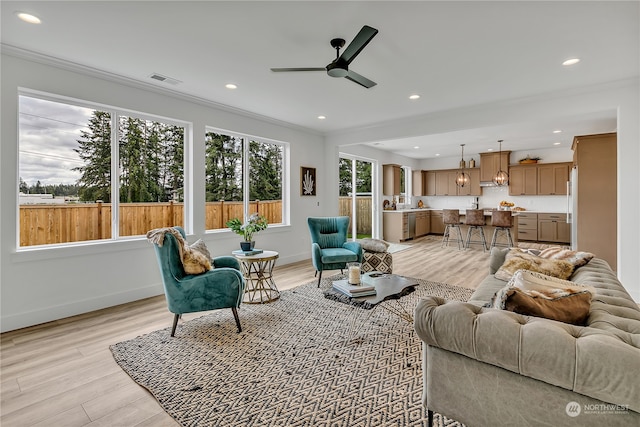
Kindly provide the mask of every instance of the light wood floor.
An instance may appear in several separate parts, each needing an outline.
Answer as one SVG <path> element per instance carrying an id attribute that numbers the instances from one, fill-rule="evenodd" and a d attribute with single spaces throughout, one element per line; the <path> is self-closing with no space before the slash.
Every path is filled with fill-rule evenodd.
<path id="1" fill-rule="evenodd" d="M 0 425 L 7 427 L 45 426 L 49 427 L 66 426 L 151 426 L 158 427 L 179 425 L 165 413 L 150 394 L 131 380 L 113 360 L 109 345 L 170 326 L 173 317 L 167 310 L 163 295 L 7 333 L 1 334 L 1 384 Z M 440 249 L 440 239 L 436 236 L 427 236 L 410 243 L 412 248 L 394 254 L 394 273 L 472 288 L 476 287 L 488 273 L 488 254 L 477 248 L 459 252 L 455 246 Z M 314 270 L 309 261 L 276 267 L 274 278 L 281 291 L 314 280 Z M 200 317 L 202 313 L 184 315 L 184 320 Z"/>

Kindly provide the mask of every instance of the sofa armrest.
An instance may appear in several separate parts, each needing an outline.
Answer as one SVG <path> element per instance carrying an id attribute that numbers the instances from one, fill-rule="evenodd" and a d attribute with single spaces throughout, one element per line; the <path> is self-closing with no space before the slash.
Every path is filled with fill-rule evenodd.
<path id="1" fill-rule="evenodd" d="M 607 402 L 628 406 L 635 411 L 640 411 L 640 385 L 630 372 L 640 372 L 640 350 L 637 343 L 628 343 L 608 332 L 586 327 L 581 327 L 490 308 L 482 308 L 472 304 L 445 300 L 438 297 L 427 297 L 419 302 L 415 310 L 414 325 L 418 336 L 427 344 L 460 354 L 479 361 Z"/>

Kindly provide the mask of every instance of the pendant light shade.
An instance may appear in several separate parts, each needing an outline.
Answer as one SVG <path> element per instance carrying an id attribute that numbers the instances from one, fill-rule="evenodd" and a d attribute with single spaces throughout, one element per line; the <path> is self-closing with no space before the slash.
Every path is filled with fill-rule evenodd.
<path id="1" fill-rule="evenodd" d="M 501 144 L 504 140 L 498 140 L 499 144 L 500 144 L 499 159 L 499 169 L 495 176 L 494 175 L 493 182 L 498 186 L 503 186 L 508 185 L 509 181 L 509 176 L 507 172 L 503 170 L 502 169 L 501 161 L 502 157 L 501 152 Z"/>
<path id="2" fill-rule="evenodd" d="M 462 156 L 460 163 L 461 168 L 457 175 L 456 180 L 456 185 L 459 187 L 464 187 L 470 183 L 470 176 L 465 172 L 464 149 L 464 145 L 466 144 L 461 144 Z"/>

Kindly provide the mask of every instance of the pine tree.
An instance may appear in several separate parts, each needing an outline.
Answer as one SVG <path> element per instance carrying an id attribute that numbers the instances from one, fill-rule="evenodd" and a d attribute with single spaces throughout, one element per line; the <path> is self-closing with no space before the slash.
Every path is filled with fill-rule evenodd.
<path id="1" fill-rule="evenodd" d="M 206 132 L 206 143 L 205 161 L 206 169 L 206 201 L 217 201 L 221 200 L 230 201 L 242 201 L 243 194 L 242 189 L 242 139 L 211 132 Z"/>
<path id="2" fill-rule="evenodd" d="M 280 200 L 282 196 L 282 147 L 274 144 L 268 144 L 254 141 L 250 141 L 249 145 L 250 183 L 250 200 Z"/>
<path id="3" fill-rule="evenodd" d="M 111 195 L 111 118 L 110 113 L 101 111 L 94 111 L 88 123 L 89 131 L 81 131 L 81 139 L 77 140 L 79 147 L 73 151 L 77 152 L 84 165 L 72 169 L 80 172 L 81 176 L 77 182 L 80 188 L 78 193 L 81 201 L 91 201 L 102 200 L 110 203 Z"/>

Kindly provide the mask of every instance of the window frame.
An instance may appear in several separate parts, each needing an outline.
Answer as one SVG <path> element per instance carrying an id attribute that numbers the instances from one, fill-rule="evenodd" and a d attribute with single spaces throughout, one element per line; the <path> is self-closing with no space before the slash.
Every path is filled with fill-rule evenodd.
<path id="1" fill-rule="evenodd" d="M 120 158 L 118 134 L 119 128 L 118 124 L 121 116 L 132 117 L 143 120 L 161 122 L 168 125 L 177 126 L 184 128 L 183 143 L 184 158 L 183 163 L 183 176 L 185 200 L 183 204 L 183 228 L 189 233 L 193 228 L 191 217 L 193 200 L 187 201 L 186 197 L 193 185 L 193 170 L 189 161 L 193 148 L 193 123 L 186 121 L 109 105 L 31 89 L 19 87 L 17 93 L 18 118 L 20 111 L 20 97 L 29 97 L 67 105 L 110 113 L 111 139 L 111 180 L 110 184 L 111 200 L 111 237 L 103 239 L 24 246 L 20 246 L 20 218 L 19 185 L 15 187 L 16 203 L 16 253 L 102 245 L 128 241 L 140 241 L 146 239 L 146 235 L 123 236 L 119 234 L 120 208 L 120 169 L 119 164 Z M 17 138 L 17 175 L 20 176 L 20 119 L 18 119 Z M 20 181 L 16 177 L 16 182 Z"/>
<path id="2" fill-rule="evenodd" d="M 291 197 L 290 188 L 290 143 L 276 140 L 228 130 L 208 125 L 205 128 L 205 135 L 210 132 L 224 135 L 242 140 L 242 169 L 243 173 L 242 180 L 243 195 L 242 199 L 243 207 L 243 221 L 247 220 L 250 214 L 249 206 L 251 201 L 250 198 L 250 183 L 249 166 L 250 142 L 252 141 L 267 144 L 274 144 L 282 147 L 281 198 L 282 196 L 282 222 L 275 224 L 269 224 L 269 228 L 285 227 L 290 226 L 290 201 Z M 205 234 L 226 233 L 233 233 L 226 227 L 215 229 L 207 229 L 205 224 Z M 204 180 L 206 181 L 207 175 L 205 166 Z M 206 188 L 204 197 L 206 200 Z"/>

